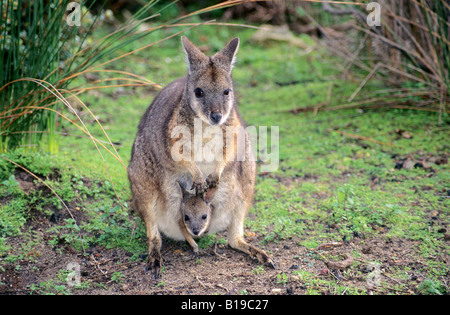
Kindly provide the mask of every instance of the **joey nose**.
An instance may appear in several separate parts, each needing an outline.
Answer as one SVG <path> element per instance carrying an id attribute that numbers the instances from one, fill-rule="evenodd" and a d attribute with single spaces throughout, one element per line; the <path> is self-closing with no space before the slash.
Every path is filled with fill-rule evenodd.
<path id="1" fill-rule="evenodd" d="M 222 114 L 219 112 L 211 112 L 210 117 L 211 121 L 216 124 L 219 123 L 222 118 Z"/>

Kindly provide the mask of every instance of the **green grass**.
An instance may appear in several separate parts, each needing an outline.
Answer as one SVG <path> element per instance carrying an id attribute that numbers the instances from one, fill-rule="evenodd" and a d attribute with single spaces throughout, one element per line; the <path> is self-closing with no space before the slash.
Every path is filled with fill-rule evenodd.
<path id="1" fill-rule="evenodd" d="M 450 177 L 447 164 L 431 165 L 435 173 L 420 168 L 396 169 L 393 156 L 412 156 L 441 155 L 448 151 L 448 128 L 438 125 L 437 114 L 414 111 L 369 111 L 347 110 L 328 112 L 291 114 L 284 111 L 326 101 L 329 85 L 333 83 L 332 98 L 349 97 L 358 85 L 341 80 L 334 63 L 341 62 L 320 49 L 305 55 L 286 44 L 263 46 L 249 42 L 253 30 L 221 27 L 204 26 L 188 31 L 186 35 L 199 45 L 210 44 L 212 51 L 218 49 L 233 36 L 241 37 L 241 46 L 233 75 L 241 113 L 250 126 L 280 126 L 280 163 L 277 171 L 257 177 L 255 201 L 245 225 L 246 229 L 256 232 L 262 243 L 275 242 L 285 239 L 298 239 L 297 245 L 313 248 L 322 243 L 362 237 L 368 239 L 379 237 L 416 240 L 419 252 L 429 268 L 429 278 L 422 282 L 417 291 L 426 294 L 448 293 L 440 278 L 448 272 L 446 266 L 431 259 L 443 251 L 450 251 L 436 225 L 430 225 L 430 217 L 449 225 L 450 208 L 447 194 Z M 102 153 L 109 171 L 110 180 L 102 159 L 89 138 L 82 136 L 74 126 L 64 122 L 62 128 L 70 136 L 59 136 L 60 152 L 54 155 L 44 153 L 30 154 L 19 150 L 5 155 L 27 168 L 51 185 L 64 201 L 82 212 L 82 219 L 75 223 L 71 218 L 44 232 L 49 235 L 48 241 L 56 247 L 62 240 L 80 251 L 92 244 L 100 244 L 110 248 L 125 248 L 135 259 L 146 251 L 145 230 L 140 219 L 127 213 L 130 193 L 126 171 L 121 164 L 103 149 Z M 14 177 L 17 168 L 5 160 L 0 160 L 0 256 L 18 259 L 25 254 L 26 248 L 12 248 L 6 244 L 9 238 L 30 233 L 23 226 L 39 212 L 50 216 L 55 208 L 66 212 L 56 197 L 36 180 L 37 189 L 25 194 Z M 87 92 L 81 97 L 103 125 L 126 165 L 128 161 L 140 118 L 157 92 L 149 90 L 125 88 Z M 133 72 L 165 85 L 186 72 L 179 38 L 174 38 L 111 65 L 116 69 Z M 304 281 L 310 294 L 320 293 L 319 286 L 332 280 L 320 279 L 306 271 L 298 271 L 280 274 L 278 281 L 285 285 L 294 276 Z M 90 116 L 81 112 L 91 133 L 102 139 L 102 131 Z M 335 287 L 335 293 L 362 294 L 364 289 L 339 285 Z M 200 242 L 202 248 L 214 245 L 215 237 L 207 237 Z M 396 129 L 406 130 L 414 136 L 410 139 L 399 138 Z M 372 140 L 355 139 L 333 131 L 335 130 L 366 137 Z M 287 82 L 304 79 L 304 83 L 280 87 L 276 82 Z M 135 48 L 133 43 L 116 54 Z M 46 283 L 53 288 L 60 282 L 55 281 Z M 398 278 L 405 276 L 405 271 L 399 270 Z M 74 84 L 82 84 L 84 79 L 78 78 Z M 121 281 L 121 274 L 116 274 L 115 281 Z M 370 140 L 393 144 L 382 145 Z M 65 294 L 66 288 L 55 287 Z M 111 179 L 120 201 L 116 198 Z M 369 84 L 368 89 L 378 88 Z"/>

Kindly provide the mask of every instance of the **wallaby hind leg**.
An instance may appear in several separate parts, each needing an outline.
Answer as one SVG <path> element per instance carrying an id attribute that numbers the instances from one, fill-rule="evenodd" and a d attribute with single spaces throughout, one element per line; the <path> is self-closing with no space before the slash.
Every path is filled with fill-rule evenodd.
<path id="1" fill-rule="evenodd" d="M 229 230 L 229 234 L 228 238 L 229 246 L 235 249 L 243 252 L 249 255 L 252 259 L 256 259 L 259 263 L 267 265 L 273 268 L 275 268 L 272 258 L 265 252 L 247 243 L 244 239 L 243 234 L 244 230 L 243 227 L 246 209 L 236 209 L 233 214 L 233 218 Z"/>
<path id="2" fill-rule="evenodd" d="M 155 278 L 159 277 L 161 266 L 161 255 L 160 251 L 162 243 L 161 238 L 154 214 L 153 208 L 155 203 L 154 200 L 147 195 L 140 194 L 136 186 L 132 184 L 131 187 L 133 194 L 133 206 L 135 211 L 138 212 L 144 221 L 146 228 L 147 233 L 148 255 L 146 271 L 150 271 L 155 274 Z"/>
<path id="3" fill-rule="evenodd" d="M 145 223 L 147 232 L 148 252 L 148 257 L 147 262 L 146 271 L 151 271 L 154 275 L 156 280 L 159 277 L 161 268 L 161 262 L 162 260 L 160 251 L 162 243 L 160 234 L 157 225 L 153 224 L 151 220 L 144 218 Z"/>

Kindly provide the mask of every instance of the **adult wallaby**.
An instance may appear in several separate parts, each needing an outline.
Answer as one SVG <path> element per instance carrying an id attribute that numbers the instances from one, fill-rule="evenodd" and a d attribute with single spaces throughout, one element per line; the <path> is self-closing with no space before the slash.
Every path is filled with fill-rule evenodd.
<path id="1" fill-rule="evenodd" d="M 197 194 L 202 193 L 207 189 L 218 188 L 211 203 L 214 209 L 208 233 L 214 233 L 228 228 L 228 242 L 231 247 L 246 253 L 260 262 L 273 266 L 272 259 L 263 251 L 245 242 L 243 235 L 244 231 L 244 219 L 253 199 L 256 171 L 256 163 L 252 153 L 249 137 L 243 128 L 239 137 L 245 146 L 245 151 L 237 159 L 239 143 L 234 142 L 236 135 L 225 131 L 229 128 L 244 126 L 235 102 L 231 73 L 239 43 L 239 38 L 232 39 L 222 50 L 209 58 L 185 37 L 180 38 L 185 51 L 188 68 L 188 75 L 176 80 L 161 90 L 147 110 L 141 120 L 133 147 L 128 173 L 133 197 L 133 207 L 142 217 L 146 226 L 148 242 L 148 256 L 147 269 L 153 271 L 158 278 L 161 265 L 161 242 L 160 231 L 172 239 L 183 241 L 184 237 L 179 225 L 182 196 L 176 182 L 186 187 L 195 189 Z M 214 159 L 205 160 L 202 156 L 195 156 L 190 144 L 198 134 L 194 129 L 200 128 L 200 135 L 213 125 L 223 133 L 218 142 L 221 147 Z M 212 140 L 202 136 L 201 145 L 205 145 Z M 174 152 L 182 155 L 182 159 L 174 156 Z M 180 134 L 180 130 L 184 130 L 190 135 Z"/>

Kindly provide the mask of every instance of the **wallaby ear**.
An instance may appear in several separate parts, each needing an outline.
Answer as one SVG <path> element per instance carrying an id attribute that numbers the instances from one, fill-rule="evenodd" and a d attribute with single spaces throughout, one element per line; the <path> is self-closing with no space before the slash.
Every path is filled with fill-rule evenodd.
<path id="1" fill-rule="evenodd" d="M 181 39 L 185 52 L 186 60 L 188 67 L 188 73 L 192 73 L 192 72 L 197 70 L 208 62 L 208 57 L 197 47 L 184 36 L 182 36 Z"/>
<path id="2" fill-rule="evenodd" d="M 215 62 L 216 62 L 222 67 L 231 73 L 231 71 L 236 60 L 236 54 L 238 50 L 239 46 L 239 38 L 235 37 L 237 38 L 232 39 L 221 51 L 215 54 L 212 58 Z"/>
<path id="3" fill-rule="evenodd" d="M 213 188 L 208 188 L 206 192 L 204 193 L 203 198 L 203 199 L 207 205 L 210 205 L 218 189 L 218 186 L 217 186 Z"/>

